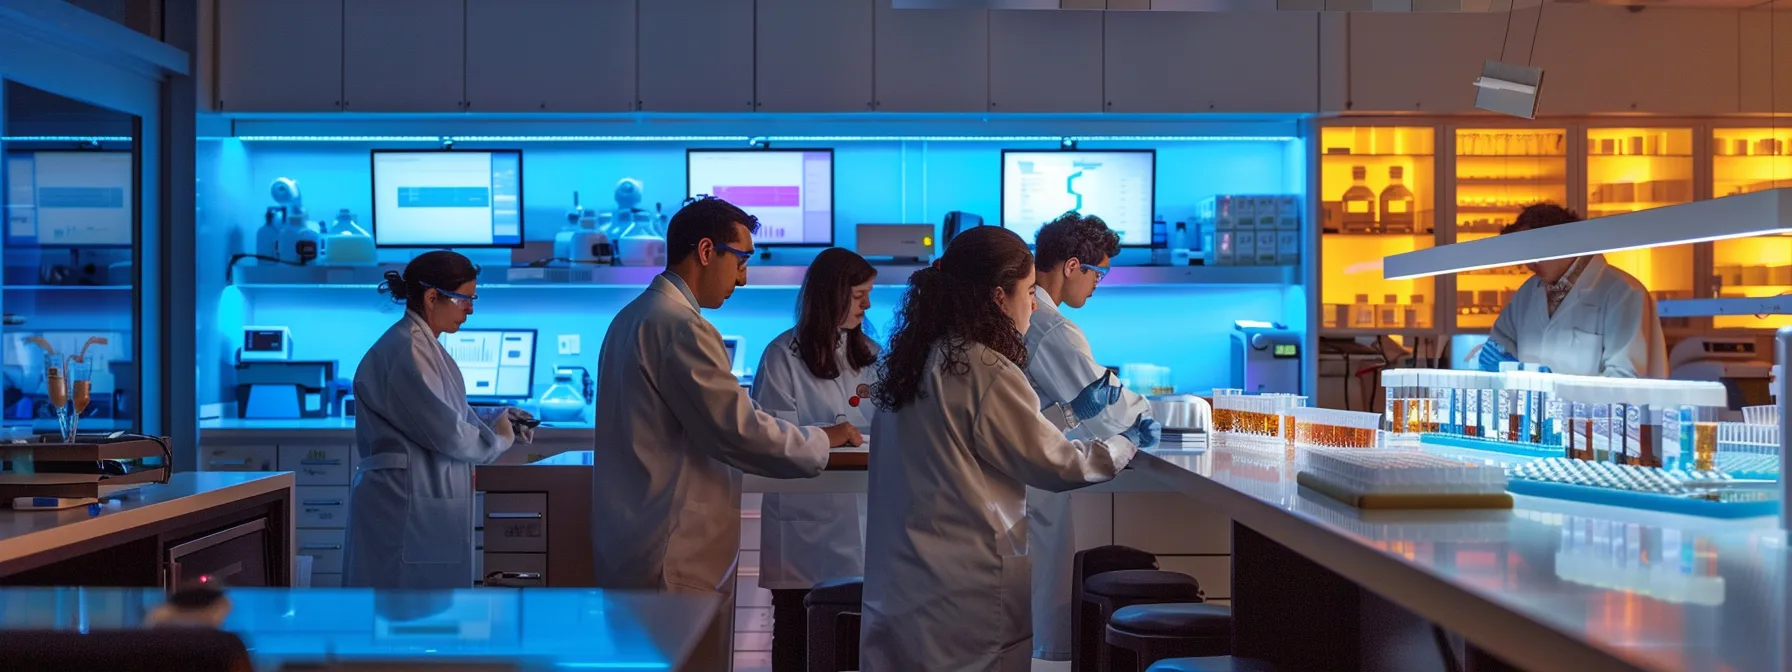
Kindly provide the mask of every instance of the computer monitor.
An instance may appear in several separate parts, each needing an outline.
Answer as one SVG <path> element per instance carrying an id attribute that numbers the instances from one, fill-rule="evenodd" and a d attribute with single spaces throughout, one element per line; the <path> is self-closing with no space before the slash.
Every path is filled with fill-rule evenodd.
<path id="1" fill-rule="evenodd" d="M 463 329 L 454 333 L 444 333 L 440 338 L 442 345 L 454 360 L 464 379 L 466 395 L 470 401 L 522 400 L 533 397 L 533 380 L 537 331 L 524 329 Z"/>
<path id="2" fill-rule="evenodd" d="M 1155 208 L 1155 152 L 1151 150 L 1058 151 L 1004 150 L 1002 158 L 1002 225 L 1032 243 L 1042 225 L 1069 211 L 1098 216 L 1120 235 L 1122 246 L 1149 247 Z"/>
<path id="3" fill-rule="evenodd" d="M 134 153 L 126 151 L 37 151 L 6 154 L 6 243 L 16 245 L 129 248 L 134 244 L 135 194 Z"/>
<path id="4" fill-rule="evenodd" d="M 420 151 L 372 150 L 371 155 L 373 198 L 372 227 L 376 246 L 389 248 L 490 247 L 521 247 L 524 235 L 521 152 L 517 150 L 464 150 Z"/>
<path id="5" fill-rule="evenodd" d="M 833 151 L 829 149 L 689 149 L 687 153 L 687 195 L 706 194 L 724 199 L 758 218 L 762 228 L 754 236 L 755 245 L 780 246 L 831 246 L 834 240 L 833 181 Z"/>

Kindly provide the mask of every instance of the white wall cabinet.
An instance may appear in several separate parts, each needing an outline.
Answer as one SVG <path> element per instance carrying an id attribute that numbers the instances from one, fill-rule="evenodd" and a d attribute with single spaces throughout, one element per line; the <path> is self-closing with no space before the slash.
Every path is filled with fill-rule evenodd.
<path id="1" fill-rule="evenodd" d="M 895 10 L 886 2 L 876 2 L 875 29 L 875 101 L 877 110 L 885 112 L 983 112 L 989 109 L 989 12 L 985 10 Z"/>
<path id="2" fill-rule="evenodd" d="M 388 112 L 429 112 L 452 111 L 463 108 L 465 51 L 466 8 L 463 0 L 351 0 L 345 4 L 342 57 L 344 110 Z"/>
<path id="3" fill-rule="evenodd" d="M 627 0 L 466 0 L 465 97 L 468 112 L 622 112 L 636 109 L 636 1 Z"/>
<path id="4" fill-rule="evenodd" d="M 1237 112 L 1315 112 L 1318 108 L 1318 13 L 1295 12 L 1227 13 L 1199 12 L 1109 12 L 1105 17 L 1104 86 L 1107 112 L 1134 113 Z"/>
<path id="5" fill-rule="evenodd" d="M 639 108 L 648 111 L 673 112 L 748 112 L 754 108 L 754 3 L 737 0 L 656 0 L 638 3 Z"/>
<path id="6" fill-rule="evenodd" d="M 1054 113 L 1099 112 L 1103 110 L 1103 11 L 1050 11 L 994 10 L 989 12 L 989 79 L 991 112 L 1037 112 Z"/>
<path id="7" fill-rule="evenodd" d="M 221 0 L 216 8 L 218 32 L 216 42 L 217 74 L 216 109 L 233 112 L 312 112 L 340 110 L 342 98 L 343 72 L 343 0 L 308 0 L 302 3 L 259 0 Z"/>
<path id="8" fill-rule="evenodd" d="M 1539 23 L 1535 64 L 1545 70 L 1544 83 L 1538 101 L 1539 115 L 1574 115 L 1601 112 L 1640 112 L 1695 115 L 1739 112 L 1739 15 L 1735 12 L 1651 7 L 1635 13 L 1619 7 L 1548 4 Z"/>
<path id="9" fill-rule="evenodd" d="M 756 110 L 767 112 L 864 112 L 873 109 L 873 25 L 875 0 L 758 0 L 756 7 Z"/>

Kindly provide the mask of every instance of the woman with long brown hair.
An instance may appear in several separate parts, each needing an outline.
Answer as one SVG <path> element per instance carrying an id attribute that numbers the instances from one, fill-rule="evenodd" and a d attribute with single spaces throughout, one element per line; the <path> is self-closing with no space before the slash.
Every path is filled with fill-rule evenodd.
<path id="1" fill-rule="evenodd" d="M 1034 305 L 1034 261 L 1023 240 L 1004 228 L 978 227 L 958 235 L 935 266 L 914 273 L 897 313 L 889 350 L 879 364 L 880 384 L 872 391 L 881 413 L 875 425 L 871 463 L 860 669 L 869 672 L 905 670 L 1024 671 L 1031 667 L 1030 570 L 1027 555 L 1025 487 L 1064 491 L 1109 480 L 1132 459 L 1145 427 L 1102 441 L 1073 441 L 1043 415 L 1025 372 L 1027 353 L 1024 337 Z"/>

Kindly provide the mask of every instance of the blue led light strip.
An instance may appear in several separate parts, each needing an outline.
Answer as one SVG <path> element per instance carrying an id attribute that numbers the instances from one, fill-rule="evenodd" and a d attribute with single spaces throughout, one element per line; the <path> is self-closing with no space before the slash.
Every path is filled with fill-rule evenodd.
<path id="1" fill-rule="evenodd" d="M 616 136 L 567 135 L 511 136 L 266 136 L 245 135 L 235 139 L 246 142 L 378 142 L 401 143 L 439 143 L 449 140 L 468 143 L 577 142 L 711 142 L 756 144 L 760 143 L 815 142 L 893 142 L 914 141 L 937 142 L 1128 142 L 1291 142 L 1300 139 L 1293 136 L 1233 136 L 1211 135 L 1171 136 L 977 136 L 973 135 L 851 136 L 649 136 L 636 135 Z"/>
<path id="2" fill-rule="evenodd" d="M 0 141 L 9 142 L 133 142 L 134 138 L 126 136 L 0 136 Z"/>

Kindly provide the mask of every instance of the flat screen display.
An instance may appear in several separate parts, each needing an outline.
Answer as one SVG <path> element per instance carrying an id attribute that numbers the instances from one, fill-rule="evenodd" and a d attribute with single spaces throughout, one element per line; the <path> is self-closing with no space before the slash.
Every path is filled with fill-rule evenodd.
<path id="1" fill-rule="evenodd" d="M 466 397 L 470 399 L 527 399 L 532 397 L 536 330 L 489 330 L 463 329 L 455 333 L 444 333 L 440 338 L 443 347 L 454 360 L 464 379 Z"/>
<path id="2" fill-rule="evenodd" d="M 80 152 L 46 151 L 8 153 L 5 170 L 6 235 L 9 243 L 27 245 L 93 247 L 129 247 L 133 244 L 135 192 L 134 155 L 130 152 L 102 151 Z"/>
<path id="3" fill-rule="evenodd" d="M 372 152 L 373 236 L 378 247 L 519 247 L 523 242 L 522 160 L 520 151 L 398 151 L 376 150 Z"/>
<path id="4" fill-rule="evenodd" d="M 1004 150 L 1002 170 L 1002 225 L 1032 243 L 1042 225 L 1069 211 L 1101 217 L 1110 228 L 1118 233 L 1124 246 L 1148 246 L 1151 241 L 1151 227 L 1154 214 L 1155 152 L 1150 150 L 1104 151 L 1038 151 Z"/>
<path id="5" fill-rule="evenodd" d="M 754 237 L 755 244 L 779 246 L 831 246 L 833 242 L 833 153 L 831 149 L 699 150 L 687 150 L 687 196 L 706 194 L 727 200 L 760 220 L 761 229 Z"/>

